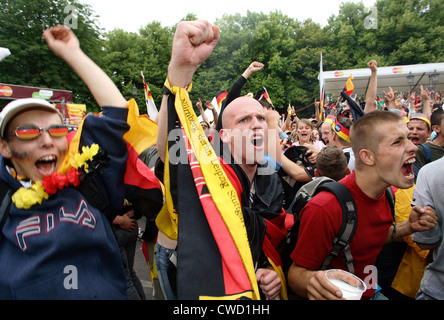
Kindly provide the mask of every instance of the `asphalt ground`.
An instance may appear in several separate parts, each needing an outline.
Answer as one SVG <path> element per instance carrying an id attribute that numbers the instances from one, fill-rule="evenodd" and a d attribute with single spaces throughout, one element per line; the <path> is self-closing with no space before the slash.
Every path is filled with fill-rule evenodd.
<path id="1" fill-rule="evenodd" d="M 151 279 L 149 268 L 142 249 L 143 242 L 139 239 L 137 242 L 135 257 L 134 262 L 134 269 L 142 284 L 145 294 L 147 300 L 164 300 L 157 280 L 155 280 L 154 289 Z M 143 233 L 145 226 L 145 219 L 143 216 L 138 222 L 140 228 Z M 154 258 L 150 256 L 150 263 L 154 263 Z M 150 243 L 148 247 L 153 248 L 153 243 Z"/>

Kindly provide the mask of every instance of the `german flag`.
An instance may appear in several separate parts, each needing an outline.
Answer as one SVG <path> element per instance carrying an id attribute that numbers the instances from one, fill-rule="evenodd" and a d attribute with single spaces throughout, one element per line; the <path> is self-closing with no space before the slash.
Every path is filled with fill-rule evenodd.
<path id="1" fill-rule="evenodd" d="M 136 212 L 150 218 L 155 217 L 160 210 L 163 204 L 163 195 L 160 183 L 155 175 L 142 160 L 139 159 L 139 155 L 148 148 L 154 145 L 157 141 L 157 124 L 146 115 L 139 115 L 139 110 L 137 104 L 133 98 L 129 102 L 129 109 L 127 121 L 130 126 L 130 130 L 122 137 L 127 141 L 128 154 L 127 167 L 124 178 L 126 195 L 126 199 L 133 204 Z"/>
<path id="2" fill-rule="evenodd" d="M 274 107 L 268 93 L 267 89 L 264 87 L 256 94 L 255 99 L 259 101 L 260 101 L 264 99 L 272 106 Z"/>
<path id="3" fill-rule="evenodd" d="M 221 110 L 222 105 L 223 101 L 226 99 L 228 92 L 224 90 L 220 90 L 215 96 L 218 108 L 218 110 Z"/>
<path id="4" fill-rule="evenodd" d="M 354 89 L 353 78 L 352 74 L 351 73 L 346 83 L 344 88 L 343 89 L 344 92 L 349 96 L 351 95 Z"/>
<path id="5" fill-rule="evenodd" d="M 323 121 L 324 119 L 324 114 L 325 94 L 325 83 L 323 73 L 323 62 L 322 53 L 321 51 L 320 62 L 320 70 L 319 74 L 320 90 L 320 104 L 318 112 L 319 112 L 319 117 L 318 121 Z"/>
<path id="6" fill-rule="evenodd" d="M 283 262 L 280 253 L 276 250 L 282 243 L 286 236 L 286 233 L 282 230 L 286 230 L 285 225 L 286 219 L 288 215 L 283 209 L 281 215 L 271 220 L 264 220 L 267 224 L 266 233 L 263 244 L 262 249 L 267 258 L 269 262 L 280 278 L 282 287 L 281 291 L 279 296 L 280 300 L 288 300 L 288 295 L 286 285 L 286 280 L 285 275 L 283 269 Z"/>
<path id="7" fill-rule="evenodd" d="M 349 107 L 350 105 L 350 110 L 352 114 L 353 122 L 356 122 L 360 117 L 364 116 L 364 112 L 362 108 L 344 91 L 346 90 L 342 90 L 340 94 L 348 103 Z"/>
<path id="8" fill-rule="evenodd" d="M 158 110 L 157 109 L 147 82 L 146 81 L 142 71 L 141 70 L 142 81 L 143 79 L 145 97 L 147 109 L 147 112 L 150 118 L 150 119 L 155 120 L 158 114 Z"/>
<path id="9" fill-rule="evenodd" d="M 125 190 L 125 198 L 133 204 L 137 214 L 148 216 L 155 216 L 161 209 L 163 202 L 163 196 L 161 187 L 159 181 L 152 171 L 138 158 L 143 151 L 157 142 L 157 124 L 152 121 L 145 115 L 139 115 L 139 110 L 134 98 L 127 103 L 129 108 L 127 121 L 130 126 L 130 130 L 125 133 L 123 137 L 127 143 L 128 153 L 128 157 L 126 171 L 124 176 Z M 83 123 L 83 120 L 75 135 L 69 137 L 69 152 L 74 154 L 78 152 Z"/>

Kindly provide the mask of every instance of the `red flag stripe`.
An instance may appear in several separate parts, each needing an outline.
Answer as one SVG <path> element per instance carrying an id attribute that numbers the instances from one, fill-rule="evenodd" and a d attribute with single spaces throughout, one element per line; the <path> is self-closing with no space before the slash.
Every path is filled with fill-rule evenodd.
<path id="1" fill-rule="evenodd" d="M 204 179 L 200 166 L 198 164 L 191 167 L 194 179 L 201 182 L 195 184 L 203 209 L 222 258 L 222 265 L 225 291 L 226 295 L 233 295 L 252 290 L 250 281 L 237 248 L 226 225 L 212 199 L 210 194 L 201 194 L 206 183 L 202 183 Z M 187 150 L 190 163 L 197 161 L 185 132 L 183 131 L 184 140 Z"/>
<path id="2" fill-rule="evenodd" d="M 152 171 L 138 158 L 139 155 L 133 147 L 127 142 L 128 153 L 127 168 L 124 177 L 124 182 L 129 185 L 133 185 L 139 187 L 143 189 L 161 188 L 159 181 Z"/>

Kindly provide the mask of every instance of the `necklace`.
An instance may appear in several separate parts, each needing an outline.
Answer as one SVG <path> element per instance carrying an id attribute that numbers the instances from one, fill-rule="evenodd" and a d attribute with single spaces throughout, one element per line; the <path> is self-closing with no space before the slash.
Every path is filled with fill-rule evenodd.
<path id="1" fill-rule="evenodd" d="M 81 153 L 77 153 L 65 162 L 67 164 L 62 170 L 61 168 L 57 171 L 48 176 L 44 176 L 42 180 L 32 184 L 30 188 L 21 187 L 16 191 L 12 197 L 12 200 L 18 209 L 28 209 L 37 204 L 41 204 L 44 199 L 48 199 L 50 195 L 56 194 L 57 190 L 61 190 L 65 187 L 71 185 L 75 187 L 79 185 L 81 181 L 90 170 L 90 165 L 96 160 L 100 160 L 95 156 L 103 154 L 97 144 L 94 144 L 90 147 L 84 146 Z"/>

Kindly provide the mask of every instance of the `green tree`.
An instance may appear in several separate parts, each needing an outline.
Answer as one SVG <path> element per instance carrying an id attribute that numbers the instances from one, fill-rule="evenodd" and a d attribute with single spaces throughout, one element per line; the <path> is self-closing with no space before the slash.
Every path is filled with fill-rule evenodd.
<path id="1" fill-rule="evenodd" d="M 268 14 L 248 11 L 245 16 L 238 14 L 222 16 L 215 21 L 219 27 L 221 38 L 210 58 L 198 69 L 193 79 L 193 89 L 190 95 L 192 102 L 211 100 L 220 89 L 228 90 L 253 60 L 265 63 L 265 68 L 249 78 L 243 93 L 256 93 L 265 85 L 275 106 L 283 113 L 289 103 L 297 108 L 311 104 L 319 95 L 319 84 L 318 80 L 320 56 L 322 51 L 325 70 L 364 68 L 369 60 L 376 59 L 379 66 L 443 62 L 444 27 L 441 20 L 444 15 L 444 0 L 378 0 L 375 8 L 370 11 L 361 3 L 342 3 L 337 14 L 330 17 L 324 28 L 310 19 L 300 22 L 277 11 Z M 11 50 L 12 54 L 0 63 L 2 82 L 9 83 L 72 90 L 75 102 L 86 103 L 89 110 L 98 111 L 97 107 L 87 89 L 73 72 L 49 51 L 41 36 L 42 31 L 50 26 L 64 23 L 71 12 L 64 12 L 68 5 L 74 5 L 77 9 L 78 26 L 75 31 L 85 52 L 96 61 L 114 81 L 126 98 L 131 98 L 133 85 L 138 88 L 137 99 L 141 113 L 145 112 L 145 101 L 140 70 L 145 75 L 157 106 L 161 103 L 163 83 L 166 77 L 175 27 L 164 27 L 157 21 L 151 22 L 134 34 L 117 29 L 105 33 L 97 26 L 94 13 L 90 6 L 81 4 L 76 0 L 0 0 L 0 43 Z M 195 20 L 198 16 L 189 12 L 182 20 Z M 308 108 L 301 116 L 311 116 L 314 109 Z M 369 16 L 376 25 L 368 26 Z"/>
<path id="2" fill-rule="evenodd" d="M 115 29 L 105 34 L 106 40 L 103 59 L 104 65 L 104 69 L 111 77 L 123 94 L 128 100 L 133 97 L 132 89 L 134 86 L 138 89 L 136 100 L 141 114 L 146 113 L 146 107 L 143 83 L 141 72 L 142 71 L 149 86 L 157 107 L 159 108 L 163 92 L 162 90 L 165 79 L 171 48 L 172 34 L 170 28 L 162 28 L 159 22 L 153 22 L 140 29 L 138 33 L 130 33 L 119 29 Z"/>
<path id="3" fill-rule="evenodd" d="M 81 43 L 83 50 L 91 57 L 100 58 L 101 43 L 100 30 L 94 21 L 93 13 L 90 7 L 73 0 L 0 0 L 0 43 L 11 50 L 11 55 L 0 63 L 0 73 L 2 77 L 2 82 L 20 85 L 69 90 L 73 90 L 73 101 L 79 103 L 84 103 L 93 110 L 99 110 L 86 87 L 77 75 L 59 58 L 54 55 L 48 48 L 42 37 L 43 31 L 49 27 L 62 24 L 66 22 L 77 23 L 75 32 Z M 2 101 L 4 106 L 7 101 Z M 95 62 L 100 64 L 100 60 Z M 66 10 L 70 8 L 75 10 Z"/>
<path id="4" fill-rule="evenodd" d="M 421 0 L 397 0 L 393 1 L 381 0 L 377 2 L 378 12 L 378 19 L 380 22 L 378 30 L 378 38 L 381 40 L 379 44 L 382 49 L 382 54 L 388 57 L 387 64 L 392 65 L 396 65 L 438 62 L 443 56 L 442 51 L 443 37 L 442 18 L 444 15 L 444 1 L 440 0 L 427 1 Z"/>

